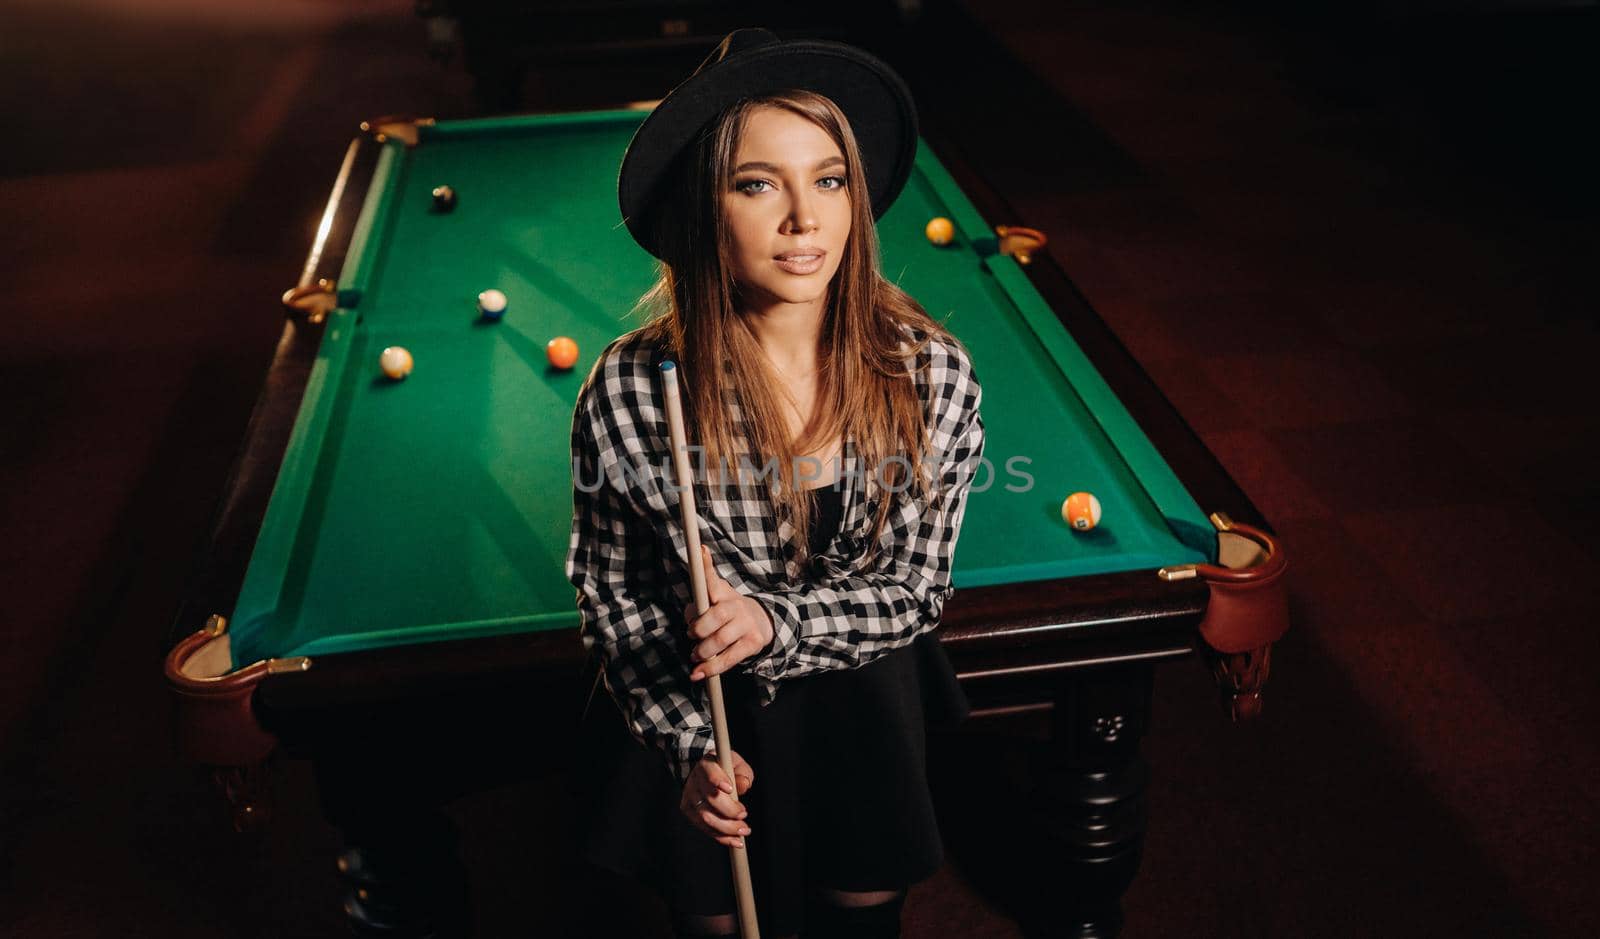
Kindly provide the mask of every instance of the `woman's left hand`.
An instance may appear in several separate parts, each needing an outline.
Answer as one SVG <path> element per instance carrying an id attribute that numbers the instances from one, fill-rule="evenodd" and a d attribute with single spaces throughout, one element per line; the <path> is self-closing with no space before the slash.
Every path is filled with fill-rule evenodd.
<path id="1" fill-rule="evenodd" d="M 692 653 L 694 669 L 690 677 L 695 681 L 724 672 L 767 648 L 774 635 L 772 620 L 764 605 L 739 593 L 718 574 L 713 564 L 709 547 L 701 544 L 702 560 L 706 578 L 709 607 L 697 617 L 693 606 L 686 608 L 685 615 L 689 622 L 689 635 L 697 641 Z"/>

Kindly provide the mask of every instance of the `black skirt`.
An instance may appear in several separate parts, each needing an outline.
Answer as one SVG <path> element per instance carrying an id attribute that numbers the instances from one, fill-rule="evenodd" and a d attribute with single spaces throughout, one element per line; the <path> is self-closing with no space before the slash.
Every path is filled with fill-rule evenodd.
<path id="1" fill-rule="evenodd" d="M 788 935 L 800 930 L 809 887 L 857 891 L 904 888 L 929 877 L 944 861 L 926 770 L 927 730 L 952 726 L 964 720 L 971 708 L 934 630 L 856 669 L 819 672 L 782 682 L 775 701 L 762 708 L 750 677 L 737 669 L 721 675 L 732 746 L 754 768 L 755 782 L 742 799 L 749 811 L 747 839 L 755 900 L 763 934 Z M 675 912 L 717 914 L 735 911 L 728 849 L 691 825 L 678 809 L 682 789 L 659 755 L 633 739 L 611 697 L 600 688 L 586 713 L 581 756 L 594 799 L 586 816 L 583 855 L 592 864 L 634 877 L 657 891 Z M 837 525 L 837 509 L 826 488 L 818 493 L 822 515 Z"/>

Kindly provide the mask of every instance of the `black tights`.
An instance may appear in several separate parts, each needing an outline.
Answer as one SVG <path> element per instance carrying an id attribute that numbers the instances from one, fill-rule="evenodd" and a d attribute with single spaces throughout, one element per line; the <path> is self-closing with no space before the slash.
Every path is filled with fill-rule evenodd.
<path id="1" fill-rule="evenodd" d="M 857 892 L 835 890 L 824 888 L 810 897 L 806 913 L 806 922 L 799 939 L 894 939 L 900 935 L 900 916 L 905 897 L 905 890 Z M 675 916 L 674 928 L 679 939 L 738 939 L 737 916 L 730 913 L 717 915 L 681 914 Z"/>

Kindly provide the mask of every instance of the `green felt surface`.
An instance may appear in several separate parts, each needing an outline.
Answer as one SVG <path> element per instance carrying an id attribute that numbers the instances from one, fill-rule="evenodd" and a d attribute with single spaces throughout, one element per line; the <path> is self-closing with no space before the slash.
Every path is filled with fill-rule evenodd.
<path id="1" fill-rule="evenodd" d="M 232 620 L 234 664 L 275 656 L 349 651 L 403 643 L 577 627 L 572 588 L 563 574 L 572 507 L 568 435 L 577 390 L 597 352 L 635 323 L 624 316 L 651 281 L 653 259 L 635 245 L 620 222 L 615 195 L 617 164 L 643 113 L 622 111 L 439 124 L 413 149 L 386 143 L 340 279 L 341 306 L 331 317 Z M 925 146 L 905 192 L 879 223 L 886 272 L 968 345 L 985 392 L 986 455 L 994 471 L 981 473 L 970 500 L 956 561 L 956 586 L 1011 583 L 1209 560 L 1215 535 L 1202 513 L 1011 259 L 993 255 L 993 233 Z M 1085 536 L 1060 521 L 1060 502 L 1078 488 L 1095 492 L 1106 512 L 1101 528 Z M 389 382 L 376 368 L 381 348 L 406 345 L 417 365 L 404 382 Z M 548 368 L 543 344 L 557 334 L 577 339 L 581 358 L 570 372 Z M 503 322 L 480 321 L 475 296 L 493 286 L 511 299 Z M 927 243 L 922 228 L 936 214 L 956 221 L 957 241 L 942 248 Z M 455 212 L 431 213 L 431 189 L 444 182 L 458 190 Z M 1027 482 L 1005 468 L 1013 457 L 1033 480 L 1028 491 L 1007 491 Z"/>

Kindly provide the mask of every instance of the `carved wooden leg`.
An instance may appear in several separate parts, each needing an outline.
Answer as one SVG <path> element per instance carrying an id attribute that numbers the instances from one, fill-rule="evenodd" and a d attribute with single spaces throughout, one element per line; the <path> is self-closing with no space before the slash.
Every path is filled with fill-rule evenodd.
<path id="1" fill-rule="evenodd" d="M 1253 720 L 1261 714 L 1264 688 L 1270 672 L 1272 645 L 1267 645 L 1243 652 L 1225 654 L 1200 643 L 1200 649 L 1216 680 L 1223 707 L 1234 721 Z"/>
<path id="2" fill-rule="evenodd" d="M 262 830 L 270 821 L 272 810 L 269 781 L 270 777 L 268 760 L 243 766 L 209 766 L 209 775 L 213 788 L 223 796 L 226 802 L 234 830 L 241 833 L 253 833 Z"/>
<path id="3" fill-rule="evenodd" d="M 1145 792 L 1150 771 L 1137 750 L 1149 723 L 1153 673 L 1150 665 L 1128 665 L 1085 672 L 1066 681 L 1060 690 L 1052 720 L 1052 740 L 1035 755 L 1031 801 L 1039 826 L 1039 882 L 1034 909 L 1023 924 L 1026 935 L 1095 939 L 1117 935 L 1123 922 L 1121 899 L 1138 871 L 1146 825 Z"/>

